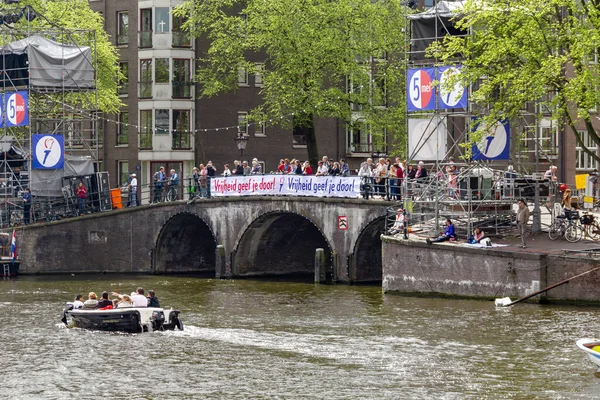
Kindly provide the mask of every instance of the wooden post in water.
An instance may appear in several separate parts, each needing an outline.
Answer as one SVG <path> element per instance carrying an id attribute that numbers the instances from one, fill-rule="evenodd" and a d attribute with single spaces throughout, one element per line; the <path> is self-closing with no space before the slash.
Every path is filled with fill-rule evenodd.
<path id="1" fill-rule="evenodd" d="M 225 249 L 223 245 L 216 245 L 215 272 L 215 278 L 226 278 L 226 260 Z"/>
<path id="2" fill-rule="evenodd" d="M 326 279 L 326 270 L 325 257 L 325 253 L 323 248 L 317 248 L 315 251 L 314 274 L 314 279 L 315 283 L 324 283 Z"/>

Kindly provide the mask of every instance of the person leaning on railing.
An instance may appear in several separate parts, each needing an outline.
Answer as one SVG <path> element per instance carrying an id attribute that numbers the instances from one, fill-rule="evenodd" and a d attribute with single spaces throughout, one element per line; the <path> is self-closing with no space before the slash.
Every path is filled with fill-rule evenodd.
<path id="1" fill-rule="evenodd" d="M 153 203 L 157 203 L 160 201 L 164 184 L 165 178 L 164 166 L 161 166 L 158 171 L 154 174 L 153 179 L 154 188 L 153 199 Z"/>

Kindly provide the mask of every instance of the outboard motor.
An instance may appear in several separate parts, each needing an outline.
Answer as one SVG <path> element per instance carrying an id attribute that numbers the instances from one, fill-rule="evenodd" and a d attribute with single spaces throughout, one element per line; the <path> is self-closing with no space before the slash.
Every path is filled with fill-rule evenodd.
<path id="1" fill-rule="evenodd" d="M 153 311 L 151 319 L 152 325 L 153 330 L 161 330 L 163 326 L 165 319 L 164 313 L 165 312 L 156 310 L 157 311 Z"/>
<path id="2" fill-rule="evenodd" d="M 73 303 L 70 303 L 70 302 L 66 304 L 66 306 L 63 311 L 61 321 L 66 325 L 68 324 L 67 317 L 67 312 L 73 309 Z"/>

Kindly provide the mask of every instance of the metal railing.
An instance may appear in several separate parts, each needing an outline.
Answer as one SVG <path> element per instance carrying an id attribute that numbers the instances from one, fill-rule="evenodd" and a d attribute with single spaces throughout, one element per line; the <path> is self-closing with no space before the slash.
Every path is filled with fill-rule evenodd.
<path id="1" fill-rule="evenodd" d="M 187 150 L 191 149 L 191 138 L 192 132 L 186 131 L 172 131 L 172 150 Z"/>
<path id="2" fill-rule="evenodd" d="M 191 45 L 190 36 L 188 32 L 180 31 L 172 31 L 172 47 L 191 47 Z"/>
<path id="3" fill-rule="evenodd" d="M 143 99 L 149 99 L 153 97 L 152 88 L 153 90 L 153 81 L 143 81 L 138 83 L 138 98 Z"/>
<path id="4" fill-rule="evenodd" d="M 140 31 L 139 33 L 138 31 L 139 38 L 138 47 L 141 48 L 151 48 L 153 45 L 153 31 Z"/>
<path id="5" fill-rule="evenodd" d="M 172 98 L 192 98 L 191 89 L 193 83 L 189 81 L 172 81 Z"/>

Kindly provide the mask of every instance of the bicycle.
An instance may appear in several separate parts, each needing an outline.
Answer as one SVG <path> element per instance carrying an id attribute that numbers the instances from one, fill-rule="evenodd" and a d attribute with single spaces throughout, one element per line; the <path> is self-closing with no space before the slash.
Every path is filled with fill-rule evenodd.
<path id="1" fill-rule="evenodd" d="M 583 227 L 583 232 L 585 235 L 593 240 L 600 240 L 600 225 L 592 214 L 585 214 L 579 219 Z"/>
<path id="2" fill-rule="evenodd" d="M 171 202 L 177 200 L 178 195 L 177 192 L 177 186 L 173 185 L 169 185 L 166 193 L 165 194 L 165 201 Z"/>
<path id="3" fill-rule="evenodd" d="M 549 237 L 551 240 L 555 240 L 562 235 L 569 242 L 574 243 L 580 241 L 583 236 L 583 228 L 577 224 L 580 215 L 576 211 L 565 215 L 561 215 L 557 216 L 554 222 L 550 227 L 549 232 Z"/>

